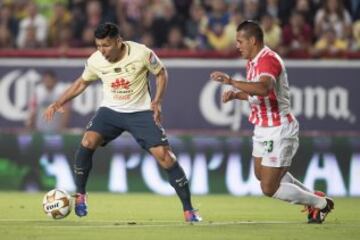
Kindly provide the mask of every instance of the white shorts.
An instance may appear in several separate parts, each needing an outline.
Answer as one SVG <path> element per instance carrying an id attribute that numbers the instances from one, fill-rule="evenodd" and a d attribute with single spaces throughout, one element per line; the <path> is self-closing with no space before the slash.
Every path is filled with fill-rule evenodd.
<path id="1" fill-rule="evenodd" d="M 297 150 L 299 145 L 298 133 L 299 131 L 299 125 L 296 119 L 289 123 L 284 123 L 283 125 L 275 127 L 265 127 L 255 126 L 253 140 L 253 156 L 263 158 L 261 163 L 263 166 L 274 167 L 287 167 L 291 165 L 291 161 Z"/>

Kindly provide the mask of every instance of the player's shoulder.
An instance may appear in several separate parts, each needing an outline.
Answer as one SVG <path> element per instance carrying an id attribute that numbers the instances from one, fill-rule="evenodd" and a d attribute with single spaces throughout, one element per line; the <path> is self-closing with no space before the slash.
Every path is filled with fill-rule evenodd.
<path id="1" fill-rule="evenodd" d="M 87 60 L 87 64 L 94 65 L 98 65 L 102 63 L 103 62 L 105 62 L 105 58 L 103 56 L 100 51 L 96 50 L 98 51 L 93 52 L 88 58 Z"/>
<path id="2" fill-rule="evenodd" d="M 130 54 L 140 54 L 147 53 L 151 51 L 146 45 L 139 43 L 131 41 L 125 41 L 124 43 L 128 45 L 130 49 L 129 50 Z"/>
<path id="3" fill-rule="evenodd" d="M 123 43 L 130 45 L 128 46 L 139 48 L 139 49 L 142 48 L 147 48 L 145 45 L 137 42 L 131 41 L 126 41 Z"/>
<path id="4" fill-rule="evenodd" d="M 259 62 L 261 63 L 265 63 L 269 62 L 274 63 L 279 63 L 277 64 L 282 65 L 283 61 L 281 57 L 274 51 L 271 49 L 267 47 L 266 48 L 262 54 L 259 58 Z"/>

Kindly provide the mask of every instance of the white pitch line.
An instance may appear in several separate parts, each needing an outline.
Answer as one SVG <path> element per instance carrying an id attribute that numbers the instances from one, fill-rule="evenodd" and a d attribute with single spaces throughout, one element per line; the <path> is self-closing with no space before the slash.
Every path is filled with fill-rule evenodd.
<path id="1" fill-rule="evenodd" d="M 235 225 L 250 225 L 273 224 L 301 224 L 301 222 L 277 221 L 245 221 L 211 222 L 188 223 L 173 221 L 139 221 L 134 224 L 130 221 L 91 221 L 77 222 L 71 221 L 71 223 L 75 223 L 74 225 L 62 225 L 60 220 L 54 222 L 59 222 L 59 225 L 55 225 L 35 226 L 35 228 L 94 228 L 92 227 L 101 228 L 147 228 L 151 227 L 152 228 L 156 227 L 160 228 L 165 227 L 186 227 L 190 225 L 202 227 L 218 226 Z M 5 220 L 9 221 L 9 219 L 0 219 L 0 222 L 5 222 Z M 15 220 L 11 222 L 23 222 L 23 220 Z M 29 218 L 26 222 L 32 222 L 30 221 L 40 222 L 36 220 L 29 220 Z M 105 222 L 109 224 L 98 225 L 98 223 L 103 223 Z M 70 222 L 63 221 L 63 223 L 70 223 Z M 80 225 L 82 224 L 88 224 L 90 225 Z M 40 221 L 43 222 L 50 222 L 48 221 Z M 80 222 L 81 224 L 75 224 Z"/>

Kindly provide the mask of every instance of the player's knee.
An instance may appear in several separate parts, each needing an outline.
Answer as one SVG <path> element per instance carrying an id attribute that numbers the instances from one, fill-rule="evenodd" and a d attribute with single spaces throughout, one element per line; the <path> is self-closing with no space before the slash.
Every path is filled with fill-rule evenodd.
<path id="1" fill-rule="evenodd" d="M 261 182 L 261 187 L 262 191 L 265 196 L 272 197 L 275 193 L 277 190 L 277 186 L 276 188 L 273 184 L 265 183 Z"/>
<path id="2" fill-rule="evenodd" d="M 81 144 L 84 148 L 91 149 L 96 149 L 97 145 L 96 142 L 90 139 L 86 138 L 84 138 L 83 140 L 82 138 Z"/>
<path id="3" fill-rule="evenodd" d="M 164 154 L 161 158 L 160 160 L 164 168 L 170 168 L 175 163 L 175 159 L 168 153 L 164 153 Z"/>
<path id="4" fill-rule="evenodd" d="M 175 155 L 168 149 L 164 147 L 159 147 L 157 148 L 152 150 L 151 152 L 156 159 L 163 168 L 167 169 L 171 167 L 174 163 L 176 160 Z"/>

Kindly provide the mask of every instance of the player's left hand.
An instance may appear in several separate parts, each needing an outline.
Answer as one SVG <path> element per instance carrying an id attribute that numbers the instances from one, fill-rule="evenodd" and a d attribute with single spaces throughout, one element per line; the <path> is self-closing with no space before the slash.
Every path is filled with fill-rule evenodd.
<path id="1" fill-rule="evenodd" d="M 55 102 L 55 103 L 50 104 L 45 110 L 43 114 L 43 117 L 47 122 L 52 121 L 56 112 L 64 113 L 64 108 L 62 106 Z"/>
<path id="2" fill-rule="evenodd" d="M 227 91 L 223 93 L 222 98 L 222 102 L 225 103 L 232 100 L 236 98 L 236 93 L 233 91 Z"/>
<path id="3" fill-rule="evenodd" d="M 156 124 L 159 125 L 161 124 L 161 106 L 160 102 L 156 101 L 152 101 L 151 104 L 151 108 L 153 112 L 153 117 Z"/>
<path id="4" fill-rule="evenodd" d="M 225 84 L 231 84 L 231 78 L 228 74 L 221 72 L 217 71 L 210 73 L 210 78 L 215 81 Z"/>

